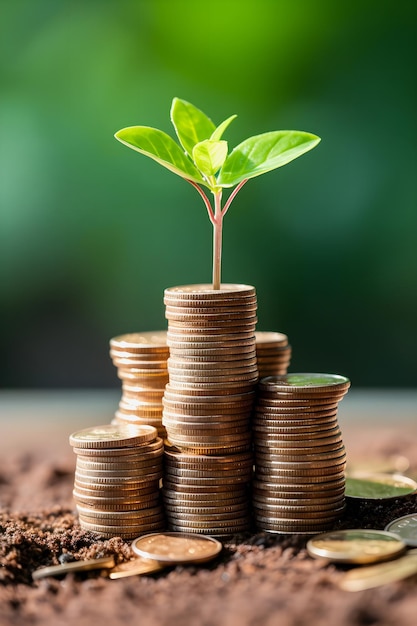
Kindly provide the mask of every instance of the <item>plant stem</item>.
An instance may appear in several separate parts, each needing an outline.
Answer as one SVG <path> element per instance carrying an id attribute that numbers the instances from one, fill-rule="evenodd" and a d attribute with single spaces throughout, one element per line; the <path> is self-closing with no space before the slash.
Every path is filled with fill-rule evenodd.
<path id="1" fill-rule="evenodd" d="M 214 202 L 215 208 L 213 226 L 213 289 L 219 290 L 221 285 L 221 266 L 222 244 L 222 226 L 223 218 L 221 204 L 222 190 L 214 193 Z"/>

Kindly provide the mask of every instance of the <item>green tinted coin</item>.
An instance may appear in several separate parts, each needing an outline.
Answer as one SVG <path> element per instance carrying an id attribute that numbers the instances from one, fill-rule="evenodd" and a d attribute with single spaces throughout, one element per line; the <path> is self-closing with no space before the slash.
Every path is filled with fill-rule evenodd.
<path id="1" fill-rule="evenodd" d="M 397 474 L 355 474 L 353 475 L 348 475 L 346 479 L 346 497 L 368 500 L 384 500 L 404 497 L 417 492 L 417 483 L 410 478 Z"/>
<path id="2" fill-rule="evenodd" d="M 390 559 L 404 552 L 406 547 L 405 544 L 397 535 L 383 531 L 360 529 L 350 529 L 324 533 L 317 536 L 308 541 L 307 546 L 307 550 L 310 556 L 327 559 L 327 561 L 349 563 L 373 563 Z"/>

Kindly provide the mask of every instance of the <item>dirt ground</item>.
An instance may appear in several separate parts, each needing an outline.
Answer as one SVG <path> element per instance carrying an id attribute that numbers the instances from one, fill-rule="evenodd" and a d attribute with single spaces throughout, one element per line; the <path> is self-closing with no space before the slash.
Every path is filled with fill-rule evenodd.
<path id="1" fill-rule="evenodd" d="M 0 546 L 0 624 L 10 626 L 36 625 L 49 626 L 65 625 L 90 626 L 102 620 L 113 626 L 137 623 L 145 626 L 185 625 L 276 626 L 332 625 L 343 626 L 381 625 L 388 626 L 415 626 L 417 609 L 417 577 L 371 590 L 353 593 L 341 591 L 337 584 L 347 568 L 308 557 L 305 547 L 308 537 L 270 534 L 254 532 L 225 539 L 223 552 L 213 562 L 198 566 L 176 566 L 152 575 L 114 580 L 102 577 L 95 572 L 32 581 L 31 572 L 37 568 L 69 560 L 114 554 L 119 563 L 132 557 L 130 543 L 117 538 L 106 540 L 80 529 L 72 496 L 75 459 L 65 437 L 61 446 L 56 446 L 48 453 L 35 447 L 30 450 L 5 450 L 0 459 L 1 529 Z M 374 427 L 363 430 L 349 441 L 348 458 L 385 458 L 398 453 L 410 459 L 410 474 L 417 475 L 417 437 L 408 431 Z M 410 496 L 404 499 L 371 505 L 350 503 L 336 527 L 383 529 L 388 522 L 402 515 L 417 511 L 417 497 Z"/>

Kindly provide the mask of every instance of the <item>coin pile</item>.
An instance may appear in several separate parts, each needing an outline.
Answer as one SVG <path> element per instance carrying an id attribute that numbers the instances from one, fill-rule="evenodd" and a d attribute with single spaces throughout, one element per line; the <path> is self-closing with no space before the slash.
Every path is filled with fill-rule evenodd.
<path id="1" fill-rule="evenodd" d="M 345 466 L 346 456 L 337 419 L 338 403 L 348 391 L 351 382 L 343 376 L 324 374 L 290 374 L 263 378 L 258 385 L 258 395 L 253 424 L 255 456 L 255 474 L 252 497 L 256 524 L 259 529 L 279 533 L 316 533 L 330 528 L 343 512 L 345 504 Z"/>
<path id="2" fill-rule="evenodd" d="M 265 331 L 256 331 L 255 335 L 256 341 L 256 350 L 259 379 L 269 376 L 276 375 L 282 375 L 286 374 L 290 363 L 292 349 L 288 342 L 288 337 L 284 333 Z"/>
<path id="3" fill-rule="evenodd" d="M 245 285 L 222 285 L 221 290 L 213 290 L 211 285 L 193 285 L 166 289 L 164 297 L 168 322 L 167 343 L 171 352 L 168 361 L 169 382 L 166 386 L 163 401 L 163 421 L 170 444 L 178 449 L 174 454 L 167 450 L 164 489 L 165 502 L 169 503 L 167 517 L 171 529 L 183 528 L 188 502 L 195 500 L 194 511 L 188 516 L 187 531 L 220 535 L 247 527 L 248 514 L 247 507 L 233 508 L 234 503 L 229 502 L 230 495 L 242 488 L 241 475 L 235 471 L 241 461 L 241 454 L 250 452 L 251 445 L 250 420 L 258 377 L 255 334 L 257 306 L 255 288 Z M 246 487 L 251 473 L 245 472 Z M 232 505 L 232 516 L 226 509 Z M 223 497 L 217 495 L 224 490 Z"/>
<path id="4" fill-rule="evenodd" d="M 157 435 L 157 430 L 151 426 L 118 425 L 96 426 L 70 434 L 70 442 L 77 457 L 73 495 L 76 503 L 81 527 L 86 530 L 94 531 L 106 537 L 118 536 L 128 539 L 143 533 L 163 529 L 164 521 L 159 489 L 159 483 L 162 476 L 163 442 Z"/>
<path id="5" fill-rule="evenodd" d="M 162 424 L 162 399 L 165 386 L 168 381 L 167 361 L 169 356 L 169 349 L 166 343 L 166 331 L 151 331 L 140 333 L 131 333 L 115 337 L 110 340 L 110 353 L 112 360 L 118 371 L 118 376 L 122 381 L 122 396 L 113 423 L 145 425 L 151 425 L 156 427 L 160 437 L 165 438 L 166 432 Z"/>

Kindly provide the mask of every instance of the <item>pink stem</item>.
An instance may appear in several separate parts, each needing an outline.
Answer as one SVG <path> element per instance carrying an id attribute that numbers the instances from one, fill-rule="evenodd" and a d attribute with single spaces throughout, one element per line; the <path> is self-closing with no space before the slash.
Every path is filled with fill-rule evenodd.
<path id="1" fill-rule="evenodd" d="M 236 188 L 233 191 L 226 202 L 224 207 L 222 211 L 222 216 L 224 216 L 231 204 L 233 200 L 237 194 L 243 186 L 248 180 L 249 179 L 244 179 L 244 180 L 240 182 Z"/>
<path id="2" fill-rule="evenodd" d="M 187 179 L 187 180 L 191 185 L 195 187 L 202 198 L 206 206 L 208 212 L 209 218 L 213 225 L 215 224 L 215 217 L 209 200 L 207 196 L 198 184 L 191 180 Z"/>

